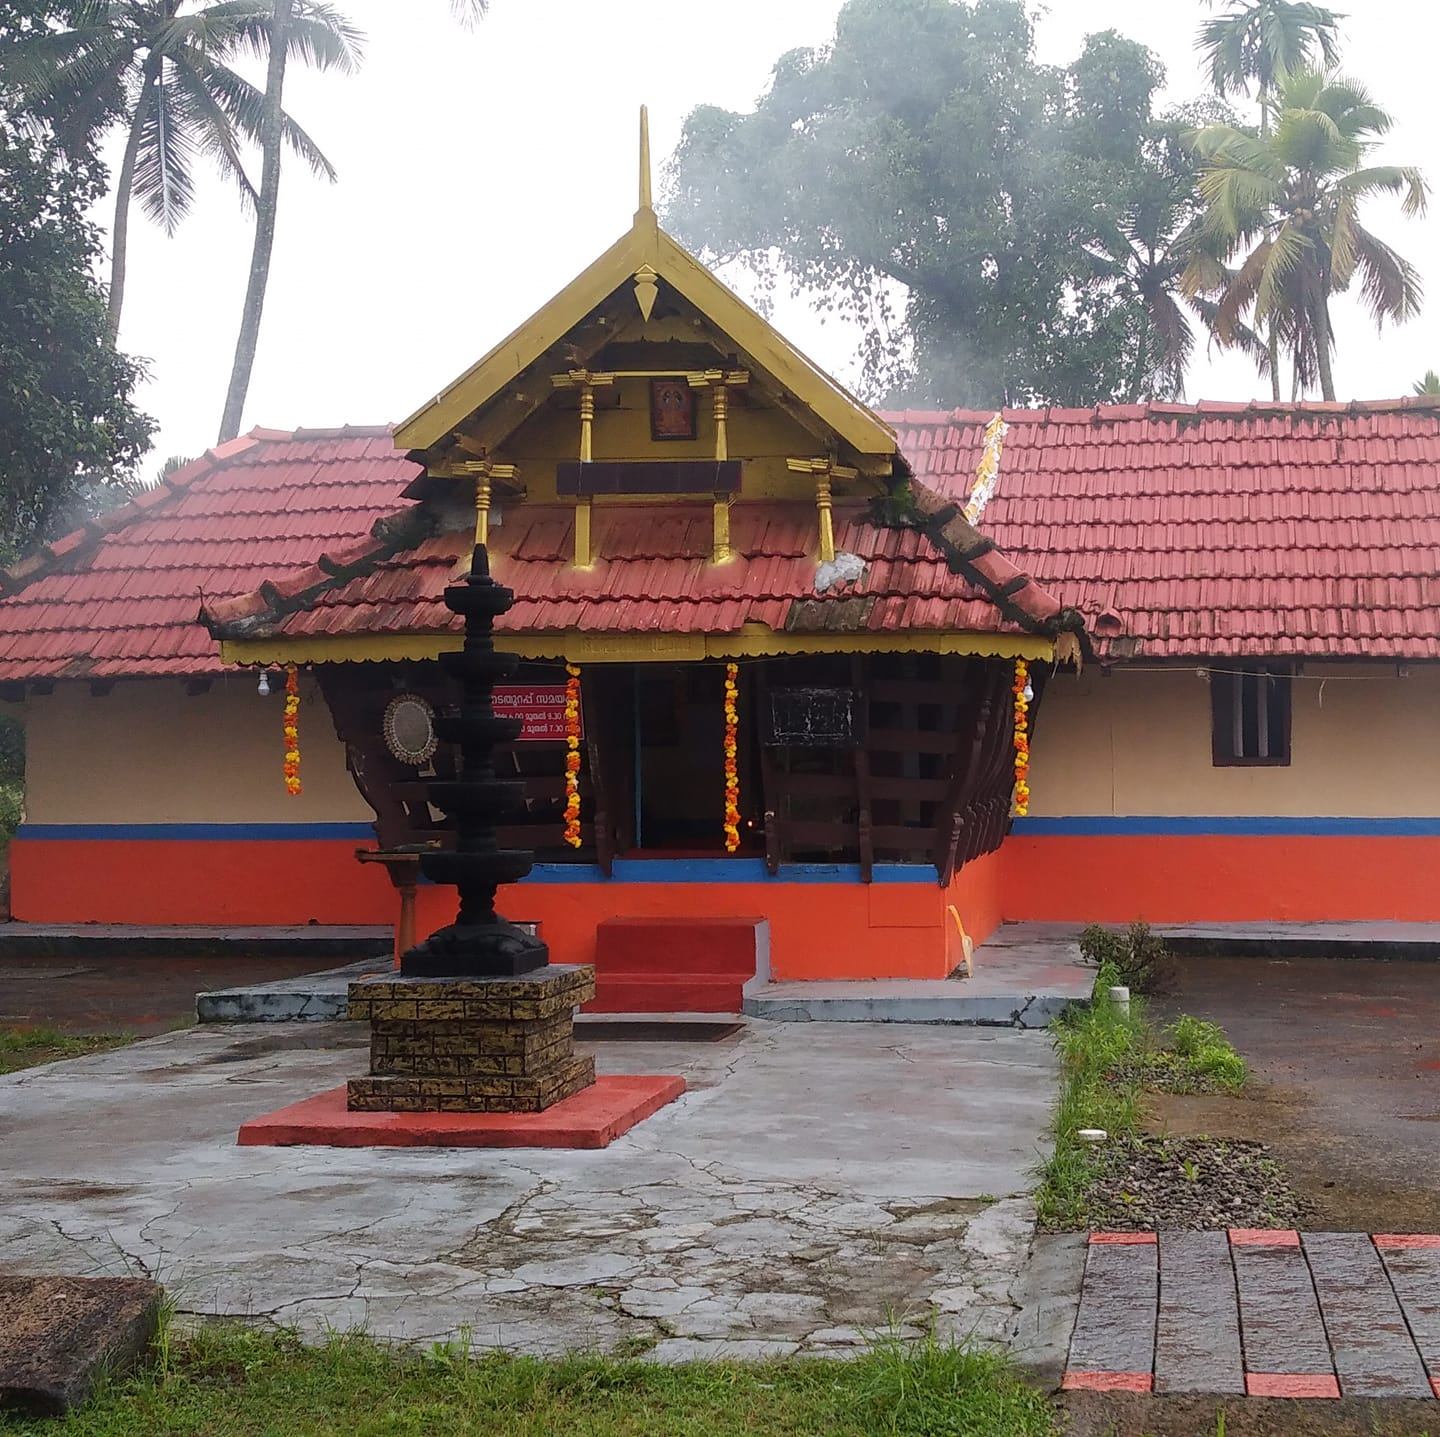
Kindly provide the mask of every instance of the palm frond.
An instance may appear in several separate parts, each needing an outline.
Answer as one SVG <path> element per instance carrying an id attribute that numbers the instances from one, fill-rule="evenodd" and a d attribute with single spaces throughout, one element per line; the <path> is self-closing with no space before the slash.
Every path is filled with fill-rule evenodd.
<path id="1" fill-rule="evenodd" d="M 1274 133 L 1274 155 L 1289 169 L 1305 171 L 1324 176 L 1352 168 L 1359 162 L 1362 151 L 1358 142 L 1346 135 L 1332 115 L 1319 108 L 1287 107 L 1278 113 Z"/>
<path id="2" fill-rule="evenodd" d="M 1229 274 L 1213 310 L 1212 329 L 1217 340 L 1223 347 L 1233 343 L 1245 312 L 1254 305 L 1260 283 L 1269 259 L 1270 244 L 1268 240 L 1256 246 L 1237 270 Z"/>
<path id="3" fill-rule="evenodd" d="M 196 146 L 184 94 L 169 81 L 162 65 L 148 86 L 149 100 L 141 121 L 135 173 L 135 193 L 147 215 L 172 235 L 193 204 L 194 190 L 192 169 Z"/>
<path id="4" fill-rule="evenodd" d="M 488 13 L 488 0 L 451 0 L 452 13 L 461 25 L 468 28 L 478 24 Z"/>
<path id="5" fill-rule="evenodd" d="M 1266 377 L 1269 372 L 1269 347 L 1254 329 L 1237 318 L 1230 322 L 1227 339 L 1222 342 L 1219 336 L 1217 321 L 1219 306 L 1215 300 L 1202 296 L 1196 296 L 1189 301 L 1209 331 L 1209 346 L 1238 349 L 1255 363 L 1261 376 Z"/>
<path id="6" fill-rule="evenodd" d="M 1361 292 L 1367 307 L 1380 327 L 1386 319 L 1399 323 L 1419 314 L 1423 298 L 1423 283 L 1418 271 L 1394 250 L 1357 223 L 1354 227 L 1355 266 L 1361 277 Z"/>
<path id="7" fill-rule="evenodd" d="M 236 129 L 230 117 L 218 102 L 203 72 L 210 70 L 203 54 L 182 54 L 173 60 L 173 82 L 183 91 L 188 111 L 193 117 L 198 145 L 201 151 L 213 160 L 222 175 L 232 181 L 240 191 L 243 205 L 250 210 L 258 201 L 258 195 L 246 172 L 236 139 Z"/>
<path id="8" fill-rule="evenodd" d="M 362 66 L 366 40 L 365 33 L 337 7 L 322 0 L 298 0 L 287 33 L 288 53 L 317 71 L 334 70 L 344 74 L 355 74 Z"/>
<path id="9" fill-rule="evenodd" d="M 202 77 L 216 101 L 240 134 L 256 143 L 260 143 L 265 92 L 225 65 L 212 64 L 201 69 Z M 287 113 L 282 113 L 282 137 L 295 153 L 301 157 L 314 174 L 331 182 L 337 178 L 335 168 L 307 132 Z"/>
<path id="10" fill-rule="evenodd" d="M 1428 186 L 1418 168 L 1404 166 L 1375 166 L 1353 171 L 1336 179 L 1333 184 L 1334 191 L 1357 201 L 1369 194 L 1384 192 L 1404 195 L 1401 211 L 1408 216 L 1424 215 L 1428 198 Z"/>
<path id="11" fill-rule="evenodd" d="M 1299 226 L 1287 221 L 1276 230 L 1268 245 L 1268 254 L 1255 291 L 1255 312 L 1257 321 L 1264 322 L 1283 306 L 1282 299 L 1287 289 L 1287 283 L 1314 254 L 1314 242 Z"/>

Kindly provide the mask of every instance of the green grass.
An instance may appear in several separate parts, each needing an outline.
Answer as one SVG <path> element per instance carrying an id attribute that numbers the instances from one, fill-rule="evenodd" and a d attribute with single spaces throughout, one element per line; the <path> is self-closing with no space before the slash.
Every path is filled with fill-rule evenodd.
<path id="1" fill-rule="evenodd" d="M 291 1334 L 262 1333 L 227 1323 L 204 1329 L 191 1338 L 163 1338 L 150 1368 L 102 1387 L 89 1405 L 63 1421 L 0 1420 L 0 1431 L 50 1437 L 308 1437 L 426 1437 L 430 1434 L 503 1434 L 507 1437 L 806 1437 L 890 1434 L 894 1437 L 1052 1437 L 1056 1430 L 1049 1400 L 1019 1380 L 997 1357 L 926 1343 L 905 1347 L 885 1342 L 859 1359 L 675 1365 L 589 1357 L 554 1360 L 465 1355 L 464 1343 L 435 1348 L 427 1354 L 389 1349 L 360 1336 L 335 1337 L 321 1346 L 305 1347 Z"/>
<path id="2" fill-rule="evenodd" d="M 1248 1077 L 1247 1065 L 1216 1024 L 1185 1015 L 1162 1032 L 1149 1021 L 1143 999 L 1132 996 L 1127 1013 L 1110 1002 L 1107 989 L 1120 981 L 1120 974 L 1107 963 L 1098 970 L 1089 1007 L 1070 1009 L 1052 1028 L 1061 1064 L 1061 1089 L 1052 1126 L 1053 1152 L 1043 1169 L 1036 1198 L 1038 1216 L 1042 1226 L 1068 1229 L 1086 1227 L 1086 1195 L 1094 1174 L 1094 1150 L 1075 1137 L 1080 1128 L 1099 1128 L 1116 1138 L 1136 1135 L 1140 1123 L 1142 1095 L 1147 1088 L 1174 1092 L 1239 1091 Z"/>
<path id="3" fill-rule="evenodd" d="M 133 1036 L 125 1034 L 68 1035 L 50 1027 L 20 1028 L 0 1027 L 0 1075 L 55 1061 L 109 1050 L 133 1041 Z"/>
<path id="4" fill-rule="evenodd" d="M 1108 999 L 1108 988 L 1119 979 L 1108 963 L 1096 975 L 1091 1004 L 1069 1010 L 1051 1027 L 1061 1063 L 1061 1089 L 1052 1126 L 1053 1153 L 1043 1168 L 1036 1196 L 1038 1218 L 1043 1226 L 1064 1228 L 1084 1226 L 1086 1193 L 1093 1175 L 1091 1150 L 1075 1136 L 1083 1128 L 1099 1128 L 1114 1136 L 1133 1134 L 1138 1128 L 1141 1090 L 1138 1059 L 1147 1047 L 1148 1028 L 1143 1000 L 1132 996 L 1127 1013 Z"/>

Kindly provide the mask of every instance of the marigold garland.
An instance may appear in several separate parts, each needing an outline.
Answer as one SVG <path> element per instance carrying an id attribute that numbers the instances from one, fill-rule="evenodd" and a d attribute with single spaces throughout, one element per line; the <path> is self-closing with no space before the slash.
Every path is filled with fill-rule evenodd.
<path id="1" fill-rule="evenodd" d="M 298 672 L 294 664 L 287 667 L 286 686 L 283 714 L 283 734 L 285 746 L 283 769 L 285 787 L 289 795 L 296 796 L 301 793 L 299 737 L 298 721 L 300 702 Z"/>
<path id="2" fill-rule="evenodd" d="M 735 854 L 740 844 L 739 786 L 737 754 L 738 714 L 738 664 L 731 662 L 726 665 L 724 688 L 724 714 L 725 722 L 724 745 L 724 846 L 727 853 Z"/>
<path id="3" fill-rule="evenodd" d="M 1027 660 L 1017 658 L 1012 691 L 1014 696 L 1014 812 L 1017 817 L 1027 816 L 1030 796 L 1028 779 L 1029 755 L 1029 725 L 1028 714 L 1031 698 Z"/>
<path id="4" fill-rule="evenodd" d="M 565 717 L 566 742 L 565 775 L 564 841 L 573 848 L 579 848 L 582 842 L 580 816 L 579 773 L 581 760 L 579 750 L 581 726 L 580 713 L 580 666 L 566 664 Z"/>

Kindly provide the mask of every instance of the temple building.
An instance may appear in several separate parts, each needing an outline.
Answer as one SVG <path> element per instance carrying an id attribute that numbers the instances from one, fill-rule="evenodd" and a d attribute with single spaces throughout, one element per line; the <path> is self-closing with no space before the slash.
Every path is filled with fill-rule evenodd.
<path id="1" fill-rule="evenodd" d="M 441 594 L 484 542 L 495 578 L 517 594 L 495 637 L 524 663 L 498 698 L 525 726 L 505 759 L 525 798 L 502 842 L 536 850 L 536 871 L 500 898 L 507 916 L 537 925 L 557 963 L 589 961 L 608 945 L 640 956 L 601 978 L 602 1007 L 734 1007 L 746 971 L 790 978 L 948 975 L 1002 920 L 1440 919 L 1440 899 L 1407 876 L 1440 853 L 1440 766 L 1419 736 L 1440 692 L 1440 403 L 1422 399 L 1350 405 L 1142 405 L 986 413 L 875 413 L 826 376 L 658 227 L 643 161 L 640 203 L 629 231 L 529 321 L 394 429 L 255 431 L 178 470 L 135 503 L 44 549 L 0 579 L 0 695 L 24 715 L 28 748 L 25 822 L 11 846 L 12 912 L 21 922 L 396 923 L 402 943 L 447 923 L 454 892 L 418 882 L 418 853 L 454 840 L 425 793 L 455 762 L 433 721 L 456 701 L 436 659 L 461 639 Z M 664 982 L 686 922 L 698 952 L 727 924 L 746 929 L 743 950 Z"/>

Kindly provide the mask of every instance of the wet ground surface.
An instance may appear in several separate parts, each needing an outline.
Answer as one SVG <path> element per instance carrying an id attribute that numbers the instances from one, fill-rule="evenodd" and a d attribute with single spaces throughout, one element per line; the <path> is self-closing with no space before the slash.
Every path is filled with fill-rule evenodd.
<path id="1" fill-rule="evenodd" d="M 1063 1404 L 1065 1437 L 1214 1437 L 1221 1431 L 1225 1437 L 1432 1437 L 1440 1432 L 1440 1404 L 1432 1400 L 1386 1400 L 1364 1399 L 1312 1400 L 1195 1396 L 1165 1398 L 1130 1394 L 1066 1393 Z M 1224 1427 L 1217 1425 L 1223 1414 Z"/>
<path id="2" fill-rule="evenodd" d="M 689 1091 L 603 1151 L 278 1148 L 236 1146 L 238 1125 L 365 1071 L 367 1035 L 361 1024 L 210 1025 L 0 1078 L 6 1180 L 0 1193 L 0 1273 L 149 1274 L 164 1283 L 183 1320 L 225 1315 L 296 1326 L 311 1335 L 363 1324 L 377 1337 L 427 1343 L 468 1329 L 475 1345 L 544 1354 L 580 1349 L 652 1353 L 657 1359 L 854 1353 L 887 1328 L 909 1337 L 931 1327 L 942 1340 L 1003 1340 L 1019 1318 L 1022 1274 L 1034 1238 L 1031 1190 L 1055 1091 L 1055 1057 L 1047 1035 L 1000 1029 L 760 1021 L 720 1041 L 584 1043 L 602 1072 L 681 1073 Z"/>
<path id="3" fill-rule="evenodd" d="M 153 1035 L 195 1022 L 195 993 L 216 987 L 286 978 L 314 971 L 318 960 L 312 955 L 299 957 L 219 958 L 140 957 L 0 959 L 0 1026 L 44 1026 L 75 1034 L 113 1032 Z"/>
<path id="4" fill-rule="evenodd" d="M 1219 1022 L 1252 1066 L 1253 1081 L 1242 1098 L 1158 1095 L 1151 1104 L 1155 1127 L 1173 1134 L 1257 1139 L 1270 1145 L 1310 1210 L 1305 1225 L 1313 1229 L 1406 1232 L 1440 1232 L 1440 963 L 1430 961 L 1207 959 L 1182 960 L 1177 990 L 1155 1004 L 1162 1017 L 1182 1010 Z"/>

